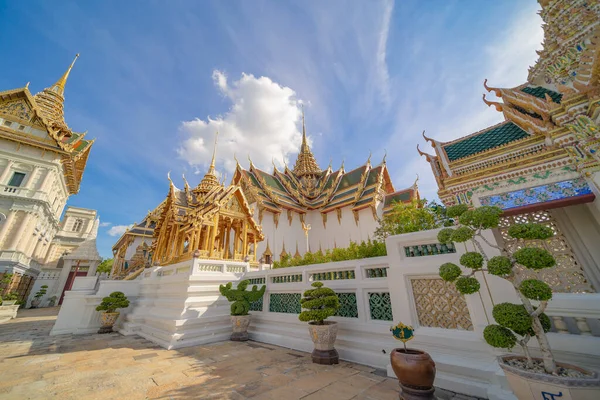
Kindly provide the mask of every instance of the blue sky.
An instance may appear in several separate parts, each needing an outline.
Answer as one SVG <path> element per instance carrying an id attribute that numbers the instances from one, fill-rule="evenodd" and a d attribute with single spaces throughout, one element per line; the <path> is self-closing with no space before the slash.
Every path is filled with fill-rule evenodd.
<path id="1" fill-rule="evenodd" d="M 83 2 L 69 1 L 0 1 L 0 47 L 3 51 L 0 91 L 23 86 L 29 81 L 33 94 L 54 82 L 64 71 L 76 53 L 81 53 L 66 87 L 65 117 L 71 128 L 96 139 L 79 193 L 68 201 L 70 205 L 97 209 L 102 222 L 97 243 L 104 258 L 127 225 L 140 220 L 164 198 L 168 190 L 167 171 L 181 188 L 183 172 L 192 186 L 198 183 L 208 163 L 215 131 L 220 131 L 217 167 L 229 182 L 234 167 L 233 154 L 247 168 L 249 155 L 256 166 L 272 170 L 272 163 L 293 165 L 301 141 L 300 105 L 304 103 L 308 135 L 322 169 L 331 161 L 335 169 L 345 160 L 346 170 L 365 163 L 371 150 L 373 163 L 379 162 L 387 149 L 388 166 L 396 189 L 411 186 L 418 172 L 422 196 L 434 199 L 437 188 L 428 164 L 416 154 L 415 145 L 432 152 L 420 135 L 424 128 L 431 137 L 444 141 L 465 135 L 501 121 L 503 116 L 480 101 L 485 77 L 492 86 L 511 87 L 523 83 L 543 38 L 537 2 L 520 0 L 485 2 L 475 0 L 351 1 L 126 1 Z"/>

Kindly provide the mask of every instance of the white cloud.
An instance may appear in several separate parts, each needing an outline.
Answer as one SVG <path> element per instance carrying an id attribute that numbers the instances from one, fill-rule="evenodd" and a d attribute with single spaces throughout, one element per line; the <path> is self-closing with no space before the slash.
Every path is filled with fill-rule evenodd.
<path id="1" fill-rule="evenodd" d="M 235 168 L 234 153 L 244 165 L 248 156 L 257 167 L 265 169 L 271 168 L 273 158 L 278 166 L 283 166 L 283 161 L 289 162 L 289 156 L 298 152 L 301 142 L 301 134 L 299 127 L 301 113 L 295 91 L 279 84 L 266 77 L 257 78 L 250 74 L 243 73 L 239 80 L 229 83 L 225 73 L 214 70 L 213 75 L 214 83 L 225 97 L 231 101 L 232 105 L 229 111 L 222 115 L 214 118 L 208 117 L 204 120 L 198 118 L 182 123 L 181 129 L 187 137 L 178 149 L 178 154 L 192 166 L 208 166 L 212 155 L 215 132 L 219 131 L 217 155 L 217 163 L 223 163 L 225 170 L 231 173 Z"/>
<path id="2" fill-rule="evenodd" d="M 379 38 L 377 46 L 376 62 L 376 66 L 379 82 L 379 88 L 382 96 L 385 102 L 390 102 L 389 74 L 386 60 L 387 48 L 387 44 L 390 26 L 390 22 L 394 6 L 394 0 L 389 0 L 385 2 L 385 4 L 382 19 L 381 29 L 379 34 Z"/>
<path id="3" fill-rule="evenodd" d="M 102 222 L 98 225 L 101 227 L 107 227 L 113 224 L 109 222 Z"/>
<path id="4" fill-rule="evenodd" d="M 116 225 L 114 226 L 113 226 L 107 231 L 108 235 L 113 236 L 120 236 L 124 233 L 125 233 L 127 229 L 129 229 L 134 225 Z"/>

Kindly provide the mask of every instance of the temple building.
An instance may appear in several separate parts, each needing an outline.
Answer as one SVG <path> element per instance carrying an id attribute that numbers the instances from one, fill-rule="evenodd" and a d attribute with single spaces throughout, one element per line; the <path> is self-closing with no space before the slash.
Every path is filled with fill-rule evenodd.
<path id="1" fill-rule="evenodd" d="M 420 198 L 416 184 L 406 189 L 395 191 L 384 159 L 379 165 L 372 165 L 370 157 L 364 165 L 346 172 L 343 164 L 336 172 L 329 165 L 324 171 L 320 168 L 307 142 L 306 128 L 303 114 L 302 127 L 302 145 L 293 169 L 286 167 L 280 172 L 275 165 L 271 173 L 256 168 L 250 160 L 249 170 L 237 164 L 232 183 L 241 187 L 251 206 L 255 208 L 254 217 L 262 227 L 267 241 L 259 245 L 258 251 L 264 262 L 269 264 L 285 255 L 297 256 L 305 253 L 348 246 L 351 241 L 360 242 L 371 238 L 382 215 L 391 208 L 395 201 L 407 201 Z"/>
<path id="2" fill-rule="evenodd" d="M 535 65 L 530 68 L 527 82 L 512 88 L 498 88 L 485 81 L 484 90 L 498 98 L 492 101 L 485 93 L 482 101 L 504 115 L 504 122 L 449 142 L 441 142 L 423 135 L 433 148 L 434 155 L 417 150 L 430 164 L 437 181 L 439 198 L 446 204 L 496 205 L 504 209 L 503 226 L 498 230 L 499 240 L 510 240 L 505 232 L 510 223 L 527 221 L 547 223 L 558 235 L 544 244 L 556 257 L 559 265 L 546 273 L 554 290 L 566 292 L 591 292 L 600 289 L 600 199 L 600 135 L 600 2 L 585 0 L 567 2 L 540 0 L 544 32 L 543 48 Z"/>
<path id="3" fill-rule="evenodd" d="M 69 196 L 78 193 L 85 166 L 94 141 L 85 138 L 86 134 L 73 131 L 67 124 L 64 117 L 64 92 L 67 80 L 75 62 L 74 60 L 64 74 L 51 86 L 34 95 L 29 92 L 29 83 L 24 87 L 0 92 L 0 274 L 12 273 L 12 280 L 4 292 L 18 293 L 20 300 L 26 300 L 35 279 L 44 268 L 55 270 L 59 265 L 59 259 L 65 254 L 75 249 L 90 233 L 96 217 L 95 211 L 91 210 L 70 208 L 61 222 L 61 217 Z"/>

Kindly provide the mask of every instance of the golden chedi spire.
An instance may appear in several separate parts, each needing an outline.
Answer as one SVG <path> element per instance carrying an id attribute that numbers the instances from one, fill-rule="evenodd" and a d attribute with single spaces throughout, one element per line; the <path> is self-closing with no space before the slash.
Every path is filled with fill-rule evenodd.
<path id="1" fill-rule="evenodd" d="M 298 176 L 321 174 L 321 171 L 312 152 L 307 142 L 304 113 L 304 109 L 302 107 L 302 125 L 303 133 L 301 149 L 295 164 L 293 171 Z"/>
<path id="2" fill-rule="evenodd" d="M 74 59 L 64 74 L 51 86 L 38 93 L 34 97 L 37 105 L 39 106 L 42 116 L 52 128 L 56 129 L 62 133 L 63 135 L 70 136 L 71 132 L 64 119 L 64 90 L 69 75 L 75 63 L 79 56 L 77 53 Z"/>
<path id="3" fill-rule="evenodd" d="M 210 164 L 209 169 L 200 183 L 195 190 L 200 193 L 206 193 L 210 191 L 213 187 L 221 186 L 216 175 L 215 165 L 216 151 L 217 146 L 218 132 L 216 132 L 212 159 Z"/>

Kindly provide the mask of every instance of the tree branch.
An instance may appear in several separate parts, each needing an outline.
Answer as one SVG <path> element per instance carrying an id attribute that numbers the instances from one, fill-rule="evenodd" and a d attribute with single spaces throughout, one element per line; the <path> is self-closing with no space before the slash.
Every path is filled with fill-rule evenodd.
<path id="1" fill-rule="evenodd" d="M 534 311 L 530 315 L 533 317 L 537 317 L 542 313 L 544 312 L 547 307 L 548 303 L 548 301 L 541 301 L 539 307 Z"/>

